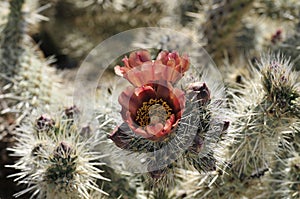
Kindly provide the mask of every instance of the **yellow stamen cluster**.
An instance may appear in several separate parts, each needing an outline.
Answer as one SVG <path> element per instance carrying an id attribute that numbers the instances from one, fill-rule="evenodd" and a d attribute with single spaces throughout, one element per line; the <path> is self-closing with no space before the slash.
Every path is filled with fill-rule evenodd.
<path id="1" fill-rule="evenodd" d="M 167 102 L 162 99 L 151 99 L 147 102 L 143 102 L 142 106 L 137 110 L 135 121 L 142 127 L 144 127 L 150 124 L 155 124 L 159 122 L 163 123 L 168 119 L 169 119 L 172 113 L 172 109 L 167 103 Z"/>

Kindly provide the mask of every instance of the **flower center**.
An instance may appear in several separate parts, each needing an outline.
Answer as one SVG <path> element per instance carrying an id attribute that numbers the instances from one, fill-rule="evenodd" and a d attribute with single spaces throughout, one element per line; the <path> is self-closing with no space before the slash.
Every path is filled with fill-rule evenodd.
<path id="1" fill-rule="evenodd" d="M 142 106 L 137 110 L 135 121 L 142 127 L 146 126 L 150 124 L 164 123 L 167 119 L 169 119 L 172 114 L 172 110 L 168 104 L 167 103 L 167 102 L 162 99 L 151 99 L 147 102 L 143 102 Z"/>

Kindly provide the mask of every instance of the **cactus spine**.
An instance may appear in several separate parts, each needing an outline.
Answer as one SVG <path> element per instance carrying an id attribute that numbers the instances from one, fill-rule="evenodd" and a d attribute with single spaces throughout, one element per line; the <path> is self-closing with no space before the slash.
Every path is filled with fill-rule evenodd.
<path id="1" fill-rule="evenodd" d="M 281 56 L 272 55 L 262 59 L 261 63 L 258 64 L 259 70 L 255 72 L 258 79 L 245 85 L 245 90 L 241 92 L 241 97 L 233 97 L 237 99 L 234 104 L 239 116 L 232 125 L 233 131 L 235 138 L 233 144 L 228 147 L 228 167 L 222 175 L 210 186 L 207 184 L 202 187 L 202 191 L 200 195 L 207 194 L 206 196 L 210 198 L 214 197 L 221 198 L 232 198 L 243 197 L 247 198 L 260 197 L 265 197 L 262 185 L 263 177 L 267 171 L 271 170 L 274 156 L 276 158 L 276 152 L 284 136 L 285 131 L 289 130 L 291 125 L 299 118 L 299 104 L 295 103 L 299 100 L 300 94 L 296 84 L 296 74 L 291 71 L 291 64 Z"/>

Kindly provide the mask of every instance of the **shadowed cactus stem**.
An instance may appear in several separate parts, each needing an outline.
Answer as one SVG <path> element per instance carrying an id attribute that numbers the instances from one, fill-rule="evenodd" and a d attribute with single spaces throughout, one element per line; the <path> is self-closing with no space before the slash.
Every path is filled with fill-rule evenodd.
<path id="1" fill-rule="evenodd" d="M 21 55 L 23 51 L 23 41 L 25 34 L 25 22 L 24 17 L 22 13 L 22 6 L 26 0 L 11 0 L 10 3 L 10 13 L 8 17 L 8 20 L 4 29 L 2 32 L 3 36 L 1 39 L 1 68 L 0 72 L 5 74 L 9 77 L 11 77 L 17 72 L 20 61 Z"/>
<path id="2" fill-rule="evenodd" d="M 208 51 L 213 57 L 216 62 L 219 62 L 224 56 L 226 52 L 230 58 L 239 54 L 237 47 L 236 37 L 239 30 L 242 26 L 242 19 L 245 14 L 249 11 L 253 4 L 254 0 L 225 0 L 221 1 L 214 5 L 212 9 L 208 11 L 207 18 L 206 22 L 203 24 L 204 34 L 207 40 L 206 47 Z"/>
<path id="3" fill-rule="evenodd" d="M 0 92 L 0 96 L 3 101 L 0 106 L 1 110 L 0 114 L 4 117 L 10 117 L 14 118 L 12 124 L 18 124 L 32 111 L 39 107 L 47 108 L 50 103 L 54 103 L 53 98 L 51 98 L 52 92 L 52 81 L 49 80 L 49 74 L 53 73 L 49 68 L 45 68 L 52 62 L 44 59 L 42 54 L 30 39 L 26 33 L 26 22 L 24 14 L 22 11 L 23 0 L 12 0 L 10 3 L 10 13 L 3 31 L 3 36 L 1 37 L 0 56 L 0 84 L 1 88 Z"/>

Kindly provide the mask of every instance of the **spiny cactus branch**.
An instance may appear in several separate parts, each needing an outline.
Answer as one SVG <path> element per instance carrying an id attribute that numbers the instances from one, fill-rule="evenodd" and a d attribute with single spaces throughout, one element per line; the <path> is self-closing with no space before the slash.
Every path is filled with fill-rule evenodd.
<path id="1" fill-rule="evenodd" d="M 5 73 L 7 76 L 11 77 L 18 69 L 17 70 L 20 60 L 20 56 L 22 53 L 22 41 L 24 37 L 25 29 L 25 22 L 22 11 L 22 7 L 25 1 L 26 0 L 11 0 L 10 3 L 10 13 L 8 17 L 8 21 L 3 31 L 3 36 L 1 44 L 2 53 L 1 68 L 1 73 Z"/>

